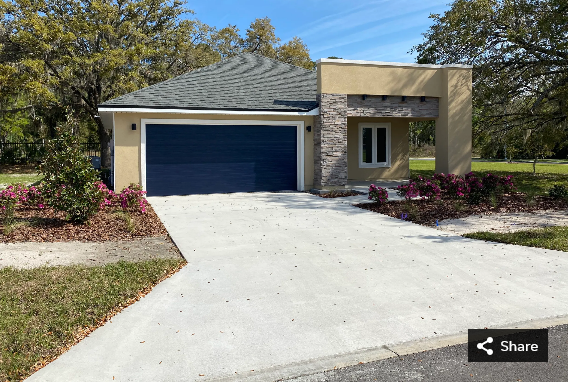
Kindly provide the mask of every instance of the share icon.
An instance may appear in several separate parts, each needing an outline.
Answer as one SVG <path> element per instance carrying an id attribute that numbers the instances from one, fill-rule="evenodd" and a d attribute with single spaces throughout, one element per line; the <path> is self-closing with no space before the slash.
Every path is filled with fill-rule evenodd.
<path id="1" fill-rule="evenodd" d="M 481 343 L 478 343 L 476 348 L 486 351 L 487 355 L 491 355 L 493 354 L 493 350 L 488 348 L 488 349 L 483 346 L 487 344 L 487 343 L 491 343 L 493 342 L 493 338 L 492 337 L 488 337 L 486 341 Z"/>

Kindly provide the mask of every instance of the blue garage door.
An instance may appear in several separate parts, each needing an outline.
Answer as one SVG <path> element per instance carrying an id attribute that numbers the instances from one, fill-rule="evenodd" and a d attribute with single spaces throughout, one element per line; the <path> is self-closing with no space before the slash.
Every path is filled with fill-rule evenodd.
<path id="1" fill-rule="evenodd" d="M 264 191 L 297 190 L 297 126 L 225 125 L 186 125 L 146 124 L 146 186 L 149 196 L 181 195 L 215 193 Z"/>

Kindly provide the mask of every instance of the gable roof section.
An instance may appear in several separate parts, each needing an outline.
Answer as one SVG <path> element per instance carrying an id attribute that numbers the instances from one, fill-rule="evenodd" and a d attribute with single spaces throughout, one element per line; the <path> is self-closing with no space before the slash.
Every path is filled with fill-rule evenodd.
<path id="1" fill-rule="evenodd" d="M 209 110 L 254 111 L 293 112 L 307 112 L 317 107 L 316 96 L 316 72 L 280 62 L 256 54 L 244 53 L 217 63 L 113 99 L 98 105 L 106 109 L 121 108 Z"/>

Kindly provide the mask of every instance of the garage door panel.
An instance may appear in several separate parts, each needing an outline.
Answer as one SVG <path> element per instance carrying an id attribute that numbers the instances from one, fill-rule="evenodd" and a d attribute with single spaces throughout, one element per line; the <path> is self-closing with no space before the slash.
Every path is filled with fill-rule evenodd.
<path id="1" fill-rule="evenodd" d="M 146 124 L 146 186 L 149 195 L 197 194 L 210 193 L 285 190 L 297 189 L 297 126 L 219 125 L 190 125 Z"/>
<path id="2" fill-rule="evenodd" d="M 150 187 L 149 193 L 155 196 L 197 194 L 238 192 L 243 189 L 252 190 L 255 188 L 254 163 L 235 163 L 231 164 L 211 163 L 199 164 L 162 164 L 152 165 L 147 167 L 147 183 Z"/>

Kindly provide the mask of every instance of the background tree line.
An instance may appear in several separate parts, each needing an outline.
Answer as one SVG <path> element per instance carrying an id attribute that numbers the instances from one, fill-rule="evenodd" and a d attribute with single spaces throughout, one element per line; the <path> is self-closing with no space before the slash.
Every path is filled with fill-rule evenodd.
<path id="1" fill-rule="evenodd" d="M 310 69 L 315 68 L 306 46 L 298 36 L 284 44 L 277 36 L 269 18 L 257 19 L 243 33 L 233 24 L 219 30 L 199 21 L 181 0 L 0 0 L 0 141 L 32 141 L 54 136 L 55 126 L 62 126 L 83 140 L 101 142 L 103 166 L 109 166 L 109 132 L 104 129 L 98 115 L 97 105 L 118 96 L 244 52 L 252 52 Z M 543 157 L 553 153 L 567 155 L 567 2 L 560 0 L 455 0 L 443 15 L 431 15 L 433 24 L 424 35 L 424 42 L 412 48 L 418 63 L 460 63 L 473 65 L 473 135 L 475 147 L 485 157 L 511 157 Z M 410 133 L 410 145 L 435 145 L 434 122 L 412 123 Z"/>
<path id="2" fill-rule="evenodd" d="M 100 142 L 103 167 L 110 167 L 110 132 L 104 128 L 98 114 L 98 105 L 107 100 L 244 52 L 251 52 L 309 69 L 314 67 L 307 47 L 298 36 L 283 44 L 277 36 L 269 18 L 256 19 L 243 34 L 234 24 L 219 30 L 200 22 L 182 0 L 140 0 L 0 0 L 0 141 L 32 141 L 53 136 L 56 126 L 65 126 L 82 139 Z"/>
<path id="3" fill-rule="evenodd" d="M 566 0 L 455 0 L 448 11 L 442 15 L 432 14 L 433 24 L 424 35 L 424 42 L 414 47 L 412 52 L 417 53 L 417 63 L 442 64 L 473 64 L 473 137 L 475 146 L 483 157 L 531 158 L 536 159 L 556 153 L 562 158 L 567 156 L 568 66 L 567 35 L 568 21 L 567 17 L 568 5 Z M 419 123 L 412 127 L 411 136 L 428 138 L 427 130 L 434 131 L 434 125 Z"/>

